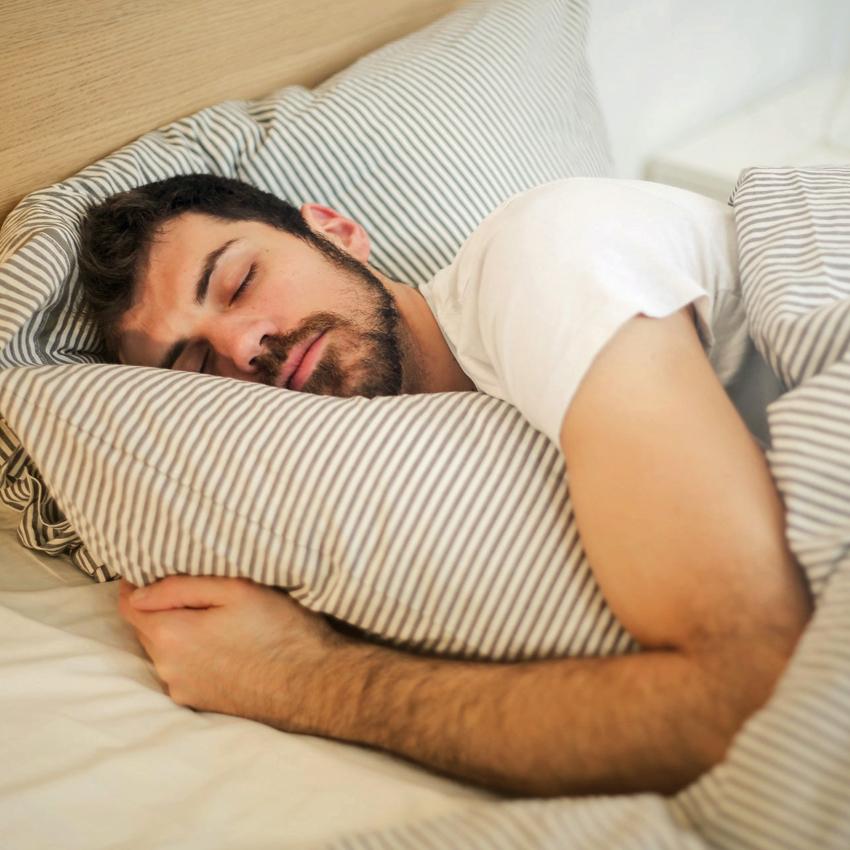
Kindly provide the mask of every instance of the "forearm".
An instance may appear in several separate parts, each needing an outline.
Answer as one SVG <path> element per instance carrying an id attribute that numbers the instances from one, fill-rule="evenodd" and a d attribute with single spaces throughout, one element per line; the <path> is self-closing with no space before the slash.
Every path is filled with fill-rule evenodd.
<path id="1" fill-rule="evenodd" d="M 354 642 L 341 648 L 316 682 L 305 682 L 300 717 L 279 718 L 285 728 L 331 736 L 389 750 L 448 774 L 507 791 L 534 796 L 651 790 L 669 793 L 686 785 L 722 757 L 732 735 L 745 718 L 765 701 L 788 656 L 791 643 L 755 640 L 690 654 L 674 651 L 651 652 L 608 659 L 574 659 L 512 664 L 459 662 L 419 657 Z"/>

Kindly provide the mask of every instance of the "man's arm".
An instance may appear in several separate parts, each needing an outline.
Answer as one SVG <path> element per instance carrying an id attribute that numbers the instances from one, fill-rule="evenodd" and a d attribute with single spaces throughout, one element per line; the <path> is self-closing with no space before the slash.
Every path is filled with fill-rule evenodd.
<path id="1" fill-rule="evenodd" d="M 674 792 L 721 759 L 736 729 L 767 699 L 809 615 L 810 605 L 800 573 L 785 544 L 782 507 L 763 457 L 711 371 L 687 310 L 665 319 L 636 318 L 627 323 L 596 359 L 571 404 L 561 435 L 577 522 L 593 571 L 614 613 L 647 650 L 641 654 L 607 659 L 570 659 L 510 664 L 460 662 L 417 657 L 330 634 L 323 621 L 274 591 L 234 580 L 166 579 L 138 609 L 124 601 L 122 611 L 137 629 L 174 699 L 184 704 L 251 717 L 287 730 L 320 734 L 383 748 L 451 774 L 519 794 L 549 795 L 646 790 Z M 160 611 L 164 607 L 196 604 L 212 586 L 208 611 Z M 264 638 L 234 639 L 232 631 L 245 628 L 246 617 Z M 250 650 L 252 642 L 268 648 L 262 663 Z M 217 678 L 229 685 L 214 692 L 209 683 Z"/>

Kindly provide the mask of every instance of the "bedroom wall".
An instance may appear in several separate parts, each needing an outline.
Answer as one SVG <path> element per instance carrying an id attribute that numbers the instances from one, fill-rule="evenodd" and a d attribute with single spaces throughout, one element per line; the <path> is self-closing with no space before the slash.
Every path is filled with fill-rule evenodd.
<path id="1" fill-rule="evenodd" d="M 592 0 L 589 54 L 618 172 L 623 177 L 643 177 L 647 157 L 721 118 L 817 70 L 845 68 L 850 62 L 850 3 L 843 0 L 707 0 Z"/>

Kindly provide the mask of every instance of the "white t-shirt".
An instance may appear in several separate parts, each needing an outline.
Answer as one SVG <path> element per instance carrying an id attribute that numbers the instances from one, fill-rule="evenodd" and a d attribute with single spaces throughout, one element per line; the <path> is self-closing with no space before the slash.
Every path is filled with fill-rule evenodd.
<path id="1" fill-rule="evenodd" d="M 747 332 L 737 270 L 737 249 L 731 210 L 724 204 L 688 191 L 645 181 L 573 178 L 543 185 L 513 198 L 491 214 L 465 242 L 453 263 L 420 288 L 456 359 L 478 389 L 513 404 L 531 424 L 559 445 L 561 423 L 573 396 L 596 355 L 624 322 L 639 314 L 660 318 L 693 303 L 702 342 L 720 380 L 729 385 L 753 350 Z"/>

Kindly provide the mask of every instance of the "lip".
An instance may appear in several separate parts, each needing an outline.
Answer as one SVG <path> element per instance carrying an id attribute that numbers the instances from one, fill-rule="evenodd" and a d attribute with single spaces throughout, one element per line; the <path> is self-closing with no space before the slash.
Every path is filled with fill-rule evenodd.
<path id="1" fill-rule="evenodd" d="M 280 376 L 279 386 L 288 388 L 297 389 L 291 386 L 291 382 L 302 363 L 313 346 L 324 334 L 324 330 L 310 337 L 294 349 L 285 363 Z"/>

